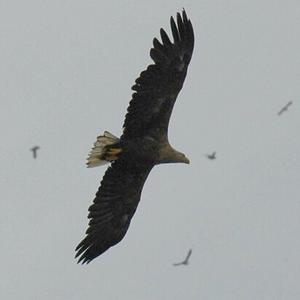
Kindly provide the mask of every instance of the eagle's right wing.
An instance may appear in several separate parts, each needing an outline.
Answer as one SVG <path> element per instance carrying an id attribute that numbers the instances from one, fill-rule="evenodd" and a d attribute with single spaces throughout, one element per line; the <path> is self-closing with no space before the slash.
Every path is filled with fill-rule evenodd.
<path id="1" fill-rule="evenodd" d="M 86 232 L 86 236 L 79 244 L 76 248 L 76 257 L 80 256 L 78 262 L 87 263 L 104 252 L 109 248 L 122 240 L 126 233 L 130 224 L 131 219 L 135 212 L 140 199 L 141 194 L 144 183 L 153 166 L 149 164 L 124 156 L 122 156 L 117 160 L 107 169 L 93 203 L 89 209 L 89 226 Z"/>

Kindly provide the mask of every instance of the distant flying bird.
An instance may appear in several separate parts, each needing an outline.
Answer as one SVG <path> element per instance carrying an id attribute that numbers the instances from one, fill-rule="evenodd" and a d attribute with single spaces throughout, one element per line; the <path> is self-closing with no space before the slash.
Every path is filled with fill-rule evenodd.
<path id="1" fill-rule="evenodd" d="M 216 151 L 214 151 L 214 152 L 210 154 L 206 154 L 206 157 L 211 160 L 217 159 L 216 158 Z"/>
<path id="2" fill-rule="evenodd" d="M 189 259 L 192 253 L 192 249 L 189 249 L 189 250 L 186 257 L 183 261 L 178 263 L 174 263 L 173 266 L 188 265 L 189 261 Z"/>
<path id="3" fill-rule="evenodd" d="M 189 163 L 188 158 L 182 153 L 172 148 L 168 140 L 168 129 L 169 121 L 176 98 L 182 87 L 187 73 L 188 66 L 192 56 L 194 44 L 194 36 L 191 22 L 187 17 L 185 10 L 181 14 L 177 13 L 177 25 L 171 16 L 170 23 L 173 39 L 172 43 L 166 32 L 160 28 L 161 42 L 154 38 L 150 55 L 155 63 L 148 66 L 146 70 L 142 72 L 132 88 L 134 92 L 128 108 L 124 123 L 122 136 L 118 138 L 107 131 L 102 135 L 98 137 L 89 155 L 87 163 L 88 167 L 100 166 L 108 162 L 112 164 L 106 171 L 92 205 L 89 208 L 89 224 L 85 237 L 76 248 L 76 257 L 79 257 L 78 263 L 88 263 L 111 247 L 120 242 L 125 235 L 139 203 L 144 183 L 150 172 L 155 165 L 166 163 Z"/>
<path id="4" fill-rule="evenodd" d="M 279 117 L 283 112 L 284 112 L 288 110 L 289 106 L 293 105 L 292 104 L 292 101 L 289 101 L 286 105 L 281 108 L 281 110 L 277 113 Z"/>
<path id="5" fill-rule="evenodd" d="M 39 146 L 35 146 L 33 147 L 29 150 L 33 152 L 33 158 L 36 159 L 37 157 L 37 150 L 41 149 L 40 148 Z"/>

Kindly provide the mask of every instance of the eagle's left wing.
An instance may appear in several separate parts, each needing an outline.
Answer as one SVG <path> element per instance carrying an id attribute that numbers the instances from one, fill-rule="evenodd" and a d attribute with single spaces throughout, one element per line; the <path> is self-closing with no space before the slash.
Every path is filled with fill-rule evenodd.
<path id="1" fill-rule="evenodd" d="M 139 78 L 136 79 L 136 83 L 132 88 L 135 92 L 132 96 L 123 126 L 124 130 L 121 140 L 130 138 L 143 137 L 147 135 L 158 138 L 167 135 L 169 121 L 176 98 L 181 89 L 187 73 L 187 69 L 192 56 L 194 44 L 194 37 L 193 28 L 191 22 L 187 17 L 186 12 L 183 10 L 182 16 L 177 12 L 177 25 L 172 16 L 170 21 L 173 39 L 172 43 L 164 29 L 160 30 L 162 44 L 155 37 L 153 41 L 153 47 L 149 53 L 155 64 L 149 65 L 147 69 L 141 73 Z"/>

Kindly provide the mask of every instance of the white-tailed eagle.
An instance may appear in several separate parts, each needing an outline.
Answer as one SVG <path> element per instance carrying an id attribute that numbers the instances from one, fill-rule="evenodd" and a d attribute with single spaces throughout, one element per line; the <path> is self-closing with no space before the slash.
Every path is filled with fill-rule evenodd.
<path id="1" fill-rule="evenodd" d="M 172 43 L 166 32 L 160 28 L 161 42 L 154 38 L 150 55 L 155 63 L 148 66 L 146 70 L 142 72 L 132 88 L 134 92 L 128 108 L 124 123 L 122 136 L 118 138 L 108 132 L 98 137 L 88 158 L 87 167 L 102 165 L 107 162 L 111 163 L 106 172 L 92 204 L 89 208 L 89 224 L 85 237 L 76 248 L 76 257 L 80 257 L 77 262 L 88 263 L 114 245 L 121 241 L 125 235 L 138 205 L 144 183 L 151 170 L 155 165 L 165 163 L 189 163 L 188 158 L 182 153 L 172 148 L 168 140 L 168 124 L 176 98 L 182 87 L 187 73 L 188 66 L 192 56 L 194 44 L 194 36 L 191 22 L 187 17 L 185 10 L 181 14 L 177 13 L 177 22 L 171 17 L 170 22 L 173 39 Z"/>

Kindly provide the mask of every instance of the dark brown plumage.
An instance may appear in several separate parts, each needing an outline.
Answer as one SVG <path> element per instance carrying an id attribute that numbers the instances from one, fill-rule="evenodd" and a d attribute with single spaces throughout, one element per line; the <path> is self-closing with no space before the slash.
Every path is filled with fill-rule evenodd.
<path id="1" fill-rule="evenodd" d="M 183 9 L 182 15 L 177 14 L 177 25 L 171 17 L 171 28 L 174 42 L 171 42 L 166 32 L 162 28 L 160 31 L 162 43 L 155 38 L 150 53 L 154 63 L 142 72 L 132 88 L 135 91 L 130 102 L 123 127 L 123 135 L 118 139 L 107 132 L 97 138 L 88 160 L 89 167 L 102 164 L 103 161 L 111 162 L 111 166 L 107 169 L 93 203 L 89 209 L 89 226 L 86 232 L 86 236 L 79 244 L 76 249 L 76 257 L 80 257 L 78 262 L 87 263 L 123 239 L 128 229 L 131 219 L 137 208 L 145 181 L 151 170 L 156 164 L 176 162 L 190 163 L 184 154 L 177 151 L 171 147 L 168 141 L 168 126 L 173 107 L 178 94 L 182 87 L 192 55 L 194 43 L 194 37 L 192 25 Z"/>

